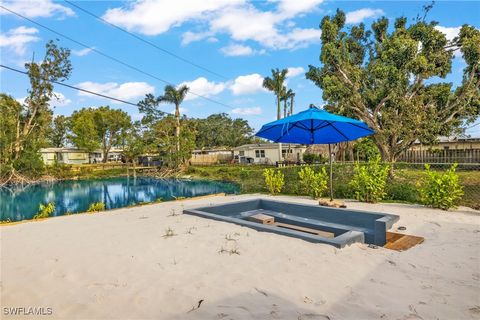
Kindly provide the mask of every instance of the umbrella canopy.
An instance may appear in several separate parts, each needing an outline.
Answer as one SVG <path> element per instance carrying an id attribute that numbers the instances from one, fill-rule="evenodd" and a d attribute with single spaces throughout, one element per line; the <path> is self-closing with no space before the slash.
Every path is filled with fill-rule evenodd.
<path id="1" fill-rule="evenodd" d="M 333 184 L 332 155 L 330 145 L 336 143 L 350 141 L 373 134 L 375 132 L 367 126 L 364 122 L 350 118 L 333 114 L 315 107 L 311 107 L 306 110 L 282 119 L 265 124 L 256 135 L 257 136 L 276 142 L 305 144 L 309 145 L 316 144 L 329 144 L 330 182 L 330 199 L 333 200 Z"/>
<path id="2" fill-rule="evenodd" d="M 332 144 L 342 142 L 355 140 L 361 137 L 367 136 L 375 133 L 363 122 L 355 119 L 333 114 L 315 107 L 311 107 L 306 110 L 285 118 L 263 125 L 256 135 L 257 136 L 276 142 L 306 144 Z"/>

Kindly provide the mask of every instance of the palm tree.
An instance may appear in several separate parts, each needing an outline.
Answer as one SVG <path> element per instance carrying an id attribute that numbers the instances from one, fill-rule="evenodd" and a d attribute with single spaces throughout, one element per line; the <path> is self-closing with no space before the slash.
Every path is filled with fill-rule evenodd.
<path id="1" fill-rule="evenodd" d="M 164 91 L 164 95 L 158 97 L 158 101 L 161 102 L 170 103 L 175 105 L 175 125 L 176 149 L 178 153 L 180 150 L 180 105 L 184 100 L 189 89 L 185 84 L 177 88 L 171 85 L 166 85 Z"/>
<path id="2" fill-rule="evenodd" d="M 277 68 L 271 70 L 272 74 L 272 78 L 268 77 L 264 78 L 263 87 L 268 90 L 273 92 L 276 96 L 277 102 L 277 119 L 281 119 L 281 102 L 283 94 L 285 90 L 284 84 L 285 78 L 286 80 L 287 69 L 280 70 Z"/>
<path id="3" fill-rule="evenodd" d="M 290 89 L 286 90 L 285 89 L 282 96 L 282 100 L 284 103 L 284 117 L 286 117 L 293 114 L 293 98 L 295 95 L 295 93 Z M 290 110 L 288 110 L 287 104 L 289 103 L 290 105 Z"/>
<path id="4" fill-rule="evenodd" d="M 272 74 L 272 78 L 268 77 L 265 77 L 263 83 L 263 87 L 272 92 L 276 95 L 277 105 L 277 120 L 281 119 L 281 100 L 283 95 L 286 90 L 284 83 L 287 73 L 287 69 L 280 70 L 277 68 L 271 70 Z M 282 158 L 282 146 L 279 142 L 278 147 L 279 162 Z"/>
<path id="5" fill-rule="evenodd" d="M 289 115 L 292 115 L 293 114 L 294 100 L 295 94 L 292 90 L 290 96 L 290 108 Z"/>

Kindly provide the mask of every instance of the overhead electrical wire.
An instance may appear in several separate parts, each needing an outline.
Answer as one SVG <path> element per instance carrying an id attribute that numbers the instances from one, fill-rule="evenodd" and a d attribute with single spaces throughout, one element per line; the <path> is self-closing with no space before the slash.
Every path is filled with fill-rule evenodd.
<path id="1" fill-rule="evenodd" d="M 101 97 L 119 102 L 129 105 L 136 106 L 138 106 L 138 104 L 117 98 L 109 96 L 99 93 L 88 90 L 71 85 L 62 82 L 56 81 L 50 81 L 55 84 L 59 85 L 83 92 Z M 19 73 L 26 75 L 28 75 L 28 72 L 24 71 L 11 67 L 1 64 L 0 63 L 0 67 Z"/>
<path id="2" fill-rule="evenodd" d="M 63 0 L 68 4 L 74 7 L 95 18 L 100 21 L 113 27 L 148 45 L 187 64 L 189 64 L 195 67 L 225 80 L 229 80 L 228 78 L 218 73 L 200 65 L 192 61 L 182 57 L 168 50 L 161 47 L 156 44 L 137 35 L 115 24 L 110 22 L 90 11 L 68 0 Z"/>
<path id="3" fill-rule="evenodd" d="M 38 22 L 33 20 L 5 7 L 0 4 L 0 8 L 1 8 L 19 17 L 32 23 L 53 33 L 57 35 L 75 43 L 81 46 L 120 64 L 129 68 L 152 78 L 169 85 L 175 86 L 176 85 L 166 80 L 156 76 L 148 72 L 142 70 L 130 64 L 118 59 L 95 48 L 87 45 L 55 30 Z M 195 96 L 205 100 L 227 108 L 233 110 L 234 108 L 224 103 L 207 97 L 189 90 L 189 93 Z"/>

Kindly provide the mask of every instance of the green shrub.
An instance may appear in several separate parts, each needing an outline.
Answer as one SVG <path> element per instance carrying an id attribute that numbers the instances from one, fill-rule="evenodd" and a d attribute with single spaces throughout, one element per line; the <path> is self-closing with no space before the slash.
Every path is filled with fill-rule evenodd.
<path id="1" fill-rule="evenodd" d="M 36 215 L 34 215 L 33 219 L 38 219 L 47 218 L 51 216 L 55 210 L 55 206 L 53 202 L 49 202 L 47 205 L 41 204 L 39 205 L 39 209 Z"/>
<path id="2" fill-rule="evenodd" d="M 308 164 L 317 163 L 324 163 L 328 160 L 326 158 L 319 154 L 308 153 L 304 153 L 303 156 L 303 161 Z"/>
<path id="3" fill-rule="evenodd" d="M 353 178 L 350 183 L 350 185 L 353 189 L 357 200 L 374 203 L 382 200 L 385 195 L 385 190 L 386 182 L 389 170 L 389 166 L 380 164 L 380 157 L 377 156 L 365 165 L 355 164 Z"/>
<path id="4" fill-rule="evenodd" d="M 263 173 L 265 179 L 265 183 L 270 193 L 270 194 L 275 195 L 276 193 L 280 193 L 284 185 L 284 175 L 281 171 L 272 169 L 265 169 Z"/>
<path id="5" fill-rule="evenodd" d="M 81 166 L 79 169 L 79 175 L 83 176 L 87 176 L 93 173 L 94 171 L 92 167 L 85 166 Z"/>
<path id="6" fill-rule="evenodd" d="M 66 179 L 71 178 L 76 175 L 75 174 L 71 169 L 71 165 L 64 164 L 62 163 L 58 163 L 56 160 L 52 165 L 47 167 L 47 173 L 53 176 L 58 179 Z"/>
<path id="7" fill-rule="evenodd" d="M 404 201 L 413 203 L 419 201 L 419 196 L 418 189 L 415 185 L 404 182 L 401 183 L 397 182 L 390 181 L 386 187 L 387 198 L 390 200 Z"/>
<path id="8" fill-rule="evenodd" d="M 105 204 L 102 202 L 95 202 L 97 203 L 92 203 L 87 210 L 87 212 L 94 213 L 92 212 L 104 211 L 105 209 Z"/>
<path id="9" fill-rule="evenodd" d="M 327 188 L 328 176 L 325 167 L 321 168 L 320 172 L 315 173 L 315 171 L 309 167 L 304 167 L 298 172 L 298 176 L 300 179 L 300 184 L 302 191 L 310 196 L 315 199 L 319 198 L 322 194 Z"/>
<path id="10" fill-rule="evenodd" d="M 456 205 L 463 195 L 463 187 L 460 185 L 458 176 L 456 172 L 457 165 L 455 162 L 448 170 L 443 173 L 430 170 L 430 165 L 426 164 L 425 166 L 424 177 L 420 187 L 420 192 L 422 203 L 428 206 L 445 210 L 456 207 Z"/>

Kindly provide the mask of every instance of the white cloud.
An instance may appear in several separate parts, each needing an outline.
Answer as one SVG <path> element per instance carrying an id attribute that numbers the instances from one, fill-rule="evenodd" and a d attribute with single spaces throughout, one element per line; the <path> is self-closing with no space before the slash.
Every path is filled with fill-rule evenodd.
<path id="1" fill-rule="evenodd" d="M 322 0 L 280 0 L 278 6 L 278 10 L 287 17 L 291 17 L 301 13 L 308 12 L 314 9 L 324 1 Z"/>
<path id="2" fill-rule="evenodd" d="M 83 89 L 102 94 L 116 98 L 124 100 L 129 100 L 142 97 L 149 93 L 154 93 L 154 87 L 145 82 L 128 82 L 120 84 L 114 82 L 102 83 L 97 83 L 88 81 L 77 84 L 77 86 Z M 92 95 L 81 91 L 79 93 L 80 96 L 87 96 L 96 97 Z M 113 100 L 112 103 L 116 103 Z"/>
<path id="3" fill-rule="evenodd" d="M 84 49 L 76 50 L 72 50 L 72 54 L 76 56 L 78 56 L 80 57 L 88 55 L 89 53 L 93 51 L 94 48 L 86 48 Z"/>
<path id="4" fill-rule="evenodd" d="M 320 30 L 297 28 L 293 29 L 295 25 L 290 19 L 313 12 L 323 0 L 284 0 L 275 2 L 275 10 L 260 10 L 265 6 L 256 6 L 246 0 L 182 0 L 174 2 L 167 0 L 144 0 L 131 3 L 125 6 L 109 9 L 103 17 L 108 21 L 137 32 L 147 35 L 157 35 L 188 22 L 195 23 L 195 32 L 187 31 L 182 36 L 182 45 L 186 45 L 194 41 L 206 39 L 210 42 L 218 34 L 227 33 L 235 42 L 254 41 L 266 48 L 275 50 L 280 49 L 292 49 L 306 46 L 311 43 L 320 41 Z"/>
<path id="5" fill-rule="evenodd" d="M 53 107 L 61 107 L 69 105 L 72 101 L 66 97 L 66 96 L 61 93 L 57 92 L 54 91 L 53 93 L 54 95 L 51 100 L 50 99 L 49 105 Z M 27 97 L 24 97 L 16 99 L 19 103 L 24 104 Z"/>
<path id="6" fill-rule="evenodd" d="M 29 18 L 46 17 L 50 17 L 56 14 L 63 16 L 74 16 L 75 14 L 73 10 L 68 7 L 61 5 L 50 0 L 8 0 L 6 1 L 2 1 L 2 5 L 11 10 L 16 12 Z M 11 13 L 5 10 L 0 10 L 0 15 L 7 14 Z"/>
<path id="7" fill-rule="evenodd" d="M 239 95 L 255 93 L 261 91 L 266 91 L 263 87 L 263 77 L 259 74 L 255 73 L 255 74 L 246 75 L 237 77 L 230 86 L 229 88 L 234 95 Z"/>
<path id="8" fill-rule="evenodd" d="M 188 31 L 182 34 L 182 39 L 181 43 L 183 47 L 184 46 L 189 44 L 192 42 L 198 41 L 204 39 L 204 38 L 211 39 L 216 39 L 217 41 L 219 40 L 213 37 L 209 37 L 213 34 L 210 32 L 206 32 L 196 33 Z"/>
<path id="9" fill-rule="evenodd" d="M 262 113 L 262 109 L 259 107 L 254 107 L 250 108 L 236 108 L 231 110 L 232 115 L 233 114 L 242 115 L 259 115 Z"/>
<path id="10" fill-rule="evenodd" d="M 150 35 L 157 35 L 166 32 L 172 27 L 179 26 L 186 21 L 191 20 L 205 19 L 209 13 L 219 10 L 227 6 L 238 4 L 243 2 L 243 0 L 202 0 L 204 1 L 192 0 L 175 1 L 167 0 L 145 0 L 132 3 L 131 1 L 126 8 L 115 8 L 107 10 L 103 18 L 112 23 L 117 24 L 133 31 L 137 31 L 143 34 Z"/>
<path id="11" fill-rule="evenodd" d="M 206 97 L 214 96 L 222 92 L 226 87 L 226 83 L 221 83 L 209 82 L 205 77 L 200 77 L 192 81 L 183 82 L 178 86 L 187 85 L 190 89 L 186 96 L 185 101 L 192 100 L 199 98 L 199 95 Z M 192 94 L 192 92 L 195 93 L 196 94 Z"/>
<path id="12" fill-rule="evenodd" d="M 23 26 L 21 26 L 10 30 L 3 34 L 0 34 L 0 47 L 3 48 L 10 49 L 18 55 L 25 55 L 26 47 L 29 43 L 38 41 L 40 38 L 34 34 L 38 34 L 38 29 L 34 28 L 30 28 Z"/>
<path id="13" fill-rule="evenodd" d="M 435 29 L 445 34 L 447 39 L 447 40 L 451 41 L 452 40 L 459 35 L 459 34 L 461 27 L 451 27 L 435 26 Z"/>
<path id="14" fill-rule="evenodd" d="M 305 73 L 305 69 L 302 67 L 291 67 L 287 69 L 287 75 L 285 76 L 292 78 L 290 77 L 295 77 L 303 73 Z"/>
<path id="15" fill-rule="evenodd" d="M 264 49 L 260 50 L 256 50 L 248 46 L 243 45 L 239 44 L 232 44 L 228 46 L 220 49 L 220 50 L 224 55 L 229 56 L 243 56 L 260 55 L 265 53 Z"/>
<path id="16" fill-rule="evenodd" d="M 379 9 L 364 8 L 354 11 L 348 12 L 346 15 L 346 23 L 349 24 L 357 23 L 361 22 L 366 19 L 370 18 L 374 18 L 385 14 L 383 10 Z"/>
<path id="17" fill-rule="evenodd" d="M 66 96 L 61 93 L 57 92 L 54 92 L 55 97 L 51 100 L 50 105 L 55 107 L 61 107 L 69 105 L 72 101 L 73 100 L 68 99 Z"/>
<path id="18" fill-rule="evenodd" d="M 313 42 L 320 42 L 320 30 L 312 29 L 302 29 L 298 28 L 285 32 L 280 32 L 278 26 L 283 24 L 286 18 L 285 16 L 277 12 L 267 11 L 261 11 L 252 5 L 238 7 L 230 7 L 225 9 L 218 15 L 210 20 L 210 31 L 214 33 L 228 33 L 230 37 L 238 42 L 245 41 L 254 41 L 267 48 L 276 50 L 281 49 L 291 49 L 305 46 Z"/>

